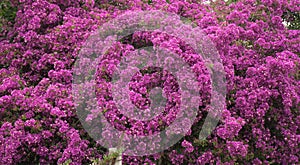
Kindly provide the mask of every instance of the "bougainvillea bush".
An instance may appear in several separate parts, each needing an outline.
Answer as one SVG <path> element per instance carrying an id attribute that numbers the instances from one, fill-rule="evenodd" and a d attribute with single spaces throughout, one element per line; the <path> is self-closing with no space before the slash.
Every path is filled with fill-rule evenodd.
<path id="1" fill-rule="evenodd" d="M 198 136 L 207 113 L 207 106 L 210 94 L 205 89 L 202 93 L 203 101 L 194 124 L 185 137 L 165 151 L 150 156 L 123 156 L 123 164 L 300 164 L 300 29 L 300 2 L 296 0 L 268 0 L 212 1 L 210 3 L 193 0 L 182 1 L 178 0 L 102 0 L 1 0 L 0 5 L 0 117 L 0 164 L 89 164 L 96 160 L 103 160 L 108 151 L 88 135 L 78 120 L 72 95 L 72 69 L 81 47 L 88 38 L 90 34 L 106 22 L 128 11 L 151 10 L 160 10 L 174 13 L 186 18 L 200 27 L 214 43 L 221 57 L 226 74 L 227 91 L 226 98 L 226 106 L 217 127 L 205 141 L 199 141 Z M 141 46 L 162 44 L 166 47 L 185 54 L 188 58 L 193 53 L 177 39 L 172 39 L 162 34 L 150 34 L 144 32 L 140 34 L 135 34 L 118 43 L 110 50 L 114 58 L 120 58 L 121 51 L 129 51 Z M 165 86 L 170 91 L 175 90 L 172 78 L 164 78 L 169 74 L 159 71 L 155 72 L 144 70 L 133 78 L 141 82 L 131 85 L 133 102 L 142 107 L 147 99 L 136 93 L 149 94 L 142 77 L 161 75 L 161 80 L 155 82 L 153 86 Z M 134 131 L 142 131 L 148 126 L 138 122 L 127 125 L 123 129 Z M 162 129 L 168 125 L 171 119 L 166 117 L 153 123 L 151 128 Z M 205 74 L 205 66 L 199 64 L 196 69 L 201 73 Z M 118 115 L 119 120 L 125 123 L 127 119 Z M 202 83 L 209 81 L 202 76 Z M 107 80 L 111 75 L 105 74 Z"/>

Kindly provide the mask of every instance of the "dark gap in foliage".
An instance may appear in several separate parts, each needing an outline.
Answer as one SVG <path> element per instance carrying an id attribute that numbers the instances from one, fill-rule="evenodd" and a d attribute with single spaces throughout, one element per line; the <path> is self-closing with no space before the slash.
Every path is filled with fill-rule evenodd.
<path id="1" fill-rule="evenodd" d="M 133 37 L 134 34 L 129 34 L 131 35 L 128 35 L 124 37 L 119 40 L 122 44 L 128 44 L 132 45 L 135 49 L 137 49 L 145 47 L 152 47 L 153 45 L 154 44 L 150 41 L 142 40 L 137 41 L 133 41 L 134 38 Z"/>
<path id="2" fill-rule="evenodd" d="M 272 137 L 276 136 L 275 137 L 280 140 L 283 140 L 284 138 L 281 132 L 282 131 L 277 128 L 278 124 L 278 121 L 277 116 L 279 115 L 283 115 L 282 112 L 278 111 L 274 112 L 275 111 L 274 108 L 278 109 L 282 109 L 283 107 L 283 100 L 281 96 L 280 96 L 276 98 L 272 97 L 271 100 L 272 105 L 266 113 L 264 117 L 265 123 L 264 122 L 264 127 L 269 129 Z"/>
<path id="3" fill-rule="evenodd" d="M 296 11 L 292 12 L 291 10 L 287 9 L 287 10 L 283 12 L 282 19 L 287 22 L 287 25 L 288 29 L 293 30 L 299 30 L 300 28 L 300 14 L 299 10 L 298 12 Z"/>

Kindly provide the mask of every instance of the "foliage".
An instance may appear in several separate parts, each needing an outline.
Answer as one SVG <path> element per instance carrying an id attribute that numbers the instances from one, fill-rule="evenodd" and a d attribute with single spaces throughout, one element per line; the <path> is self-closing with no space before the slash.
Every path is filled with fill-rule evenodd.
<path id="1" fill-rule="evenodd" d="M 198 136 L 207 113 L 209 101 L 209 77 L 206 73 L 206 68 L 192 50 L 178 38 L 158 33 L 138 32 L 126 41 L 120 41 L 106 53 L 112 60 L 136 48 L 151 45 L 163 45 L 167 48 L 181 52 L 182 57 L 192 60 L 198 59 L 199 65 L 193 66 L 200 74 L 199 83 L 202 87 L 202 95 L 203 103 L 199 108 L 197 119 L 187 135 L 173 146 L 163 152 L 148 156 L 123 156 L 123 162 L 129 164 L 271 164 L 300 164 L 300 158 L 300 83 L 300 59 L 299 0 L 245 0 L 224 2 L 220 0 L 212 1 L 208 5 L 199 1 L 169 0 L 102 0 L 17 0 L 1 0 L 0 5 L 0 23 L 1 27 L 0 52 L 0 164 L 62 164 L 66 163 L 71 165 L 92 163 L 92 160 L 112 160 L 117 154 L 105 156 L 107 151 L 88 135 L 77 117 L 72 94 L 72 69 L 80 49 L 91 33 L 106 22 L 127 11 L 146 10 L 162 10 L 183 16 L 202 29 L 215 44 L 223 63 L 226 74 L 227 84 L 226 106 L 222 118 L 217 127 L 205 141 L 199 141 Z M 127 131 L 144 134 L 166 128 L 173 118 L 166 118 L 156 121 L 150 129 L 146 124 L 130 120 L 125 122 L 124 117 L 116 115 L 109 109 L 105 109 L 106 118 L 113 118 L 117 125 Z M 131 82 L 133 94 L 129 97 L 137 104 L 146 99 L 150 90 L 142 86 L 144 79 L 156 75 L 151 71 L 136 74 L 136 83 Z M 111 79 L 111 68 L 105 65 L 103 72 L 107 81 Z M 165 83 L 165 89 L 178 90 L 173 80 Z M 110 97 L 106 97 L 104 104 L 109 105 Z M 102 93 L 99 86 L 98 92 Z"/>

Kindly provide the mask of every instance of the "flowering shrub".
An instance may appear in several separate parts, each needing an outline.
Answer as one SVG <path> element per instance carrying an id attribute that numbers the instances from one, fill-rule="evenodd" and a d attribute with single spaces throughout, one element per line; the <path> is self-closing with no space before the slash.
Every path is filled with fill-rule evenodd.
<path id="1" fill-rule="evenodd" d="M 92 32 L 109 20 L 127 11 L 150 10 L 161 10 L 177 14 L 186 18 L 200 27 L 215 44 L 223 63 L 227 82 L 226 108 L 217 127 L 205 141 L 199 141 L 198 136 L 207 113 L 210 94 L 206 67 L 200 63 L 193 68 L 199 73 L 199 82 L 202 86 L 201 97 L 202 101 L 196 120 L 186 136 L 173 146 L 163 152 L 148 156 L 123 156 L 123 162 L 129 164 L 203 164 L 207 163 L 226 164 L 300 164 L 300 112 L 300 41 L 299 18 L 300 4 L 298 0 L 267 0 L 215 1 L 208 4 L 196 1 L 154 0 L 149 1 L 137 0 L 132 1 L 126 0 L 105 1 L 93 0 L 10 0 L 1 1 L 0 24 L 0 118 L 0 164 L 23 164 L 27 163 L 54 164 L 62 164 L 68 162 L 72 164 L 87 164 L 98 158 L 102 159 L 107 150 L 89 136 L 80 123 L 75 110 L 72 95 L 72 68 L 81 47 Z M 148 68 L 135 75 L 130 83 L 131 91 L 130 96 L 133 103 L 141 108 L 147 107 L 150 95 L 148 91 L 156 86 L 163 87 L 166 96 L 177 95 L 176 83 L 170 74 L 152 68 Z M 118 43 L 108 53 L 112 59 L 118 59 L 122 53 L 148 45 L 160 45 L 182 54 L 193 63 L 193 52 L 178 39 L 157 33 L 140 32 Z M 153 123 L 142 123 L 117 115 L 116 127 L 138 134 L 150 134 L 169 125 L 173 119 L 172 110 L 162 120 L 154 119 Z M 100 81 L 110 81 L 111 70 L 103 61 L 98 67 L 108 68 L 99 73 L 98 89 L 110 88 Z M 100 101 L 106 94 L 98 91 Z M 179 100 L 169 100 L 170 107 Z M 104 106 L 109 106 L 109 99 L 103 101 Z M 114 115 L 107 111 L 107 118 Z"/>

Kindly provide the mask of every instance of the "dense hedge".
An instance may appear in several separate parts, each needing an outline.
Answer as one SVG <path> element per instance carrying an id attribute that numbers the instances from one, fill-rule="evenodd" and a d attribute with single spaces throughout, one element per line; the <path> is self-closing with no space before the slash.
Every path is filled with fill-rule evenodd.
<path id="1" fill-rule="evenodd" d="M 203 164 L 207 163 L 226 164 L 300 164 L 300 158 L 300 53 L 300 4 L 298 0 L 266 0 L 216 1 L 209 3 L 202 3 L 198 1 L 153 0 L 149 1 L 139 0 L 119 0 L 113 1 L 101 0 L 2 0 L 0 4 L 0 100 L 0 164 L 55 164 L 60 163 L 81 164 L 87 164 L 98 158 L 102 159 L 107 150 L 95 142 L 82 127 L 77 117 L 71 93 L 72 73 L 72 68 L 82 45 L 93 31 L 107 21 L 127 11 L 159 9 L 180 15 L 187 18 L 201 27 L 215 44 L 222 60 L 226 74 L 227 82 L 226 108 L 218 125 L 211 136 L 204 141 L 199 141 L 198 136 L 207 108 L 205 103 L 200 107 L 197 119 L 188 134 L 175 145 L 164 152 L 149 156 L 137 157 L 123 156 L 123 162 L 130 164 Z M 163 43 L 168 47 L 181 51 L 185 51 L 183 46 L 178 42 L 158 34 L 154 35 L 136 35 L 146 37 L 153 45 Z M 124 50 L 132 50 L 132 42 L 119 42 L 115 49 Z M 140 130 L 135 125 L 123 129 Z M 132 89 L 138 91 L 140 86 L 136 85 Z M 158 37 L 162 42 L 155 42 Z"/>

